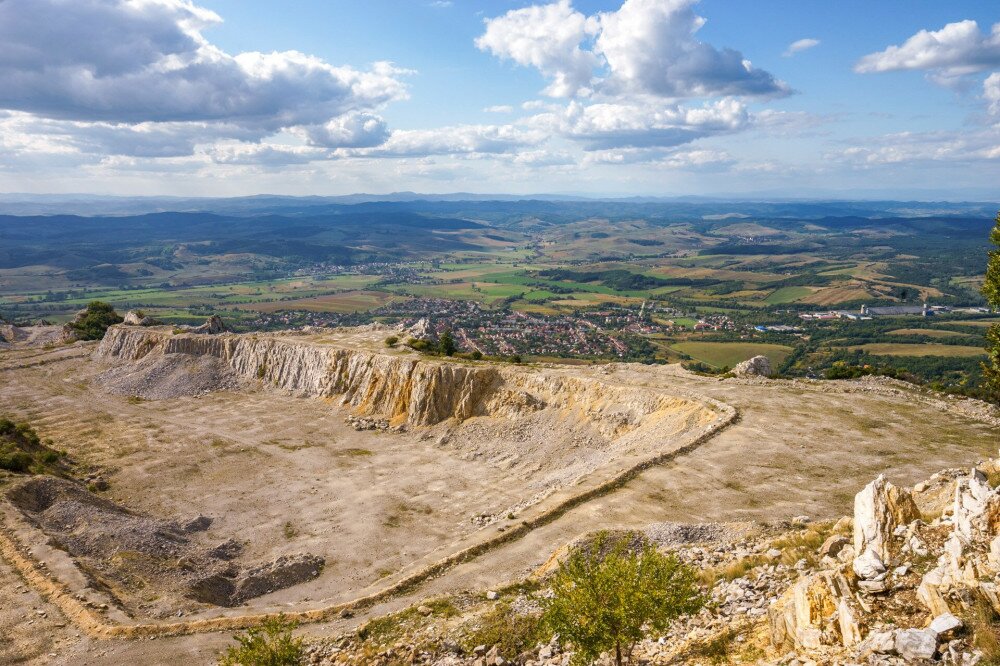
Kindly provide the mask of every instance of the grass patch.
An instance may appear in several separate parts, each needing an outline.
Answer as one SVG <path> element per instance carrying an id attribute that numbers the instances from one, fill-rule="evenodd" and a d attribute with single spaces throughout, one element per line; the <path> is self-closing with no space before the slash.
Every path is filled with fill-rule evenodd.
<path id="1" fill-rule="evenodd" d="M 931 329 L 905 328 L 893 330 L 888 332 L 889 335 L 906 336 L 922 336 L 930 338 L 969 337 L 969 334 L 942 329 Z"/>
<path id="2" fill-rule="evenodd" d="M 963 618 L 967 627 L 972 631 L 972 644 L 983 653 L 983 660 L 978 662 L 984 666 L 1000 666 L 1000 618 L 986 599 L 977 599 L 967 616 Z"/>
<path id="3" fill-rule="evenodd" d="M 733 367 L 741 362 L 758 355 L 763 355 L 768 357 L 773 366 L 779 366 L 792 351 L 791 347 L 782 345 L 763 343 L 731 342 L 696 342 L 691 341 L 674 344 L 671 348 L 675 351 L 686 354 L 696 360 L 707 364 L 716 368 Z"/>
<path id="4" fill-rule="evenodd" d="M 521 614 L 515 611 L 509 603 L 501 602 L 474 620 L 465 635 L 459 642 L 465 652 L 470 653 L 478 645 L 496 646 L 500 656 L 509 661 L 515 660 L 520 654 L 533 647 L 540 642 L 547 642 L 551 637 L 542 623 L 540 615 Z"/>
<path id="5" fill-rule="evenodd" d="M 986 352 L 983 347 L 938 344 L 932 343 L 919 344 L 889 343 L 872 343 L 849 348 L 853 350 L 861 350 L 871 355 L 892 356 L 930 356 L 953 357 L 968 357 L 985 356 Z"/>
<path id="6" fill-rule="evenodd" d="M 763 301 L 768 304 L 780 304 L 793 302 L 810 295 L 814 292 L 807 287 L 799 286 L 790 286 L 776 289 Z"/>
<path id="7" fill-rule="evenodd" d="M 432 508 L 422 505 L 411 504 L 404 502 L 398 502 L 383 522 L 383 526 L 393 528 L 400 527 L 412 517 L 416 515 L 429 515 L 433 513 Z"/>

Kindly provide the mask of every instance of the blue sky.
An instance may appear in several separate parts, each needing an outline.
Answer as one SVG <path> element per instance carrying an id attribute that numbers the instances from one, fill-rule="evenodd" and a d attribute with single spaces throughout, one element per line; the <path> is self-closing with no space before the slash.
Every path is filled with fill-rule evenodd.
<path id="1" fill-rule="evenodd" d="M 367 0 L 363 3 L 319 0 L 5 0 L 0 3 L 0 191 L 199 195 L 380 193 L 393 191 L 669 195 L 695 194 L 952 198 L 1000 198 L 1000 7 L 985 2 L 739 2 L 728 0 L 498 1 Z"/>

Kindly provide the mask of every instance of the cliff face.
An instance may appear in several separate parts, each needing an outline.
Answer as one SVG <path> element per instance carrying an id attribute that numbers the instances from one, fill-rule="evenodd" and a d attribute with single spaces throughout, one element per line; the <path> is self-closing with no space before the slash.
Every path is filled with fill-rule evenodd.
<path id="1" fill-rule="evenodd" d="M 154 329 L 120 325 L 111 327 L 95 353 L 96 359 L 118 364 L 133 363 L 154 355 L 179 354 L 217 357 L 243 379 L 259 381 L 304 397 L 341 398 L 341 402 L 356 409 L 357 413 L 380 416 L 411 425 L 432 425 L 451 418 L 461 421 L 474 416 L 512 417 L 546 408 L 555 408 L 569 416 L 589 420 L 608 436 L 617 436 L 631 430 L 656 413 L 694 407 L 691 401 L 639 388 L 609 385 L 594 379 L 562 376 L 486 365 L 467 366 L 456 363 L 392 355 L 360 349 L 350 349 L 294 336 L 175 334 L 163 328 Z"/>

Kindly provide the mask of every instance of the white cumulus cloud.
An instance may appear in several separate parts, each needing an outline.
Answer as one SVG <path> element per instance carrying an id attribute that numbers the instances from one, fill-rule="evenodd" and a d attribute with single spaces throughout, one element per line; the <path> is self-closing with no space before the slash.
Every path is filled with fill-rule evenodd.
<path id="1" fill-rule="evenodd" d="M 992 114 L 1000 115 L 1000 73 L 992 73 L 984 82 L 984 97 L 989 103 L 989 109 Z"/>
<path id="2" fill-rule="evenodd" d="M 901 45 L 890 46 L 884 50 L 864 56 L 854 67 L 858 73 L 869 73 L 905 70 L 928 70 L 947 78 L 961 76 L 1000 67 L 1000 23 L 993 25 L 991 34 L 984 34 L 975 20 L 966 20 L 947 24 L 938 31 L 922 30 L 912 36 Z"/>
<path id="3" fill-rule="evenodd" d="M 383 144 L 367 150 L 337 151 L 342 156 L 416 157 L 433 155 L 500 154 L 512 152 L 542 143 L 547 137 L 541 131 L 518 128 L 512 125 L 459 125 L 432 129 L 393 131 Z"/>
<path id="4" fill-rule="evenodd" d="M 476 47 L 502 58 L 508 58 L 521 65 L 534 67 L 552 81 L 546 89 L 546 94 L 557 97 L 573 96 L 590 84 L 594 69 L 601 63 L 595 54 L 580 47 L 584 39 L 596 31 L 598 22 L 592 17 L 587 17 L 573 8 L 569 0 L 560 0 L 552 4 L 531 6 L 510 11 L 502 16 L 486 20 L 486 32 L 475 40 Z"/>
<path id="5" fill-rule="evenodd" d="M 789 94 L 789 87 L 765 71 L 757 69 L 739 52 L 729 48 L 718 49 L 697 39 L 696 34 L 706 21 L 692 9 L 697 0 L 625 0 L 618 10 L 587 16 L 576 10 L 569 0 L 561 0 L 551 4 L 529 6 L 486 21 L 486 31 L 475 42 L 479 48 L 522 65 L 534 67 L 551 82 L 544 92 L 552 97 L 570 97 L 596 92 L 604 95 L 639 94 L 673 98 L 740 95 L 753 96 L 772 96 Z"/>
<path id="6" fill-rule="evenodd" d="M 221 20 L 218 15 L 187 0 L 1 0 L 0 11 L 0 109 L 29 113 L 38 118 L 70 123 L 60 129 L 67 134 L 81 129 L 85 135 L 120 133 L 124 141 L 136 141 L 135 155 L 161 150 L 141 146 L 144 139 L 161 145 L 168 136 L 190 153 L 192 142 L 214 137 L 256 141 L 286 128 L 350 124 L 360 114 L 369 114 L 388 103 L 406 97 L 401 70 L 382 62 L 367 70 L 332 65 L 316 57 L 293 51 L 268 53 L 252 52 L 229 54 L 205 39 L 203 31 Z"/>
<path id="7" fill-rule="evenodd" d="M 679 146 L 702 138 L 731 133 L 748 128 L 752 123 L 745 104 L 734 99 L 725 99 L 702 107 L 667 106 L 638 103 L 598 103 L 586 105 L 576 101 L 570 103 L 562 112 L 540 114 L 527 121 L 531 124 L 579 143 L 587 152 L 625 148 L 661 148 Z"/>
<path id="8" fill-rule="evenodd" d="M 798 53 L 811 49 L 817 46 L 821 43 L 820 40 L 813 38 L 803 38 L 791 43 L 787 48 L 783 54 L 783 57 L 791 57 Z"/>

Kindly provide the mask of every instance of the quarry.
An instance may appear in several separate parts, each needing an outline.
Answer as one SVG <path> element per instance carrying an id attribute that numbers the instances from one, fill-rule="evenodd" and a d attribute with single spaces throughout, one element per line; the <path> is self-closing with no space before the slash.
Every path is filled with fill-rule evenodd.
<path id="1" fill-rule="evenodd" d="M 882 377 L 840 382 L 768 379 L 762 364 L 749 363 L 734 376 L 706 378 L 673 365 L 607 364 L 594 365 L 510 364 L 426 356 L 385 339 L 407 333 L 383 326 L 235 334 L 211 319 L 202 328 L 125 324 L 110 327 L 101 342 L 57 342 L 57 330 L 18 334 L 0 353 L 0 403 L 8 415 L 31 422 L 52 448 L 65 452 L 72 465 L 70 478 L 0 478 L 0 627 L 11 638 L 0 646 L 0 658 L 95 664 L 147 659 L 159 663 L 210 663 L 233 631 L 280 612 L 299 621 L 306 636 L 328 636 L 437 595 L 499 588 L 538 570 L 565 544 L 597 529 L 639 529 L 676 542 L 767 535 L 797 515 L 822 520 L 849 512 L 857 489 L 882 472 L 901 484 L 915 483 L 941 468 L 974 463 L 997 452 L 998 412 L 981 402 L 951 399 Z M 27 603 L 36 615 L 28 625 L 18 615 Z"/>

